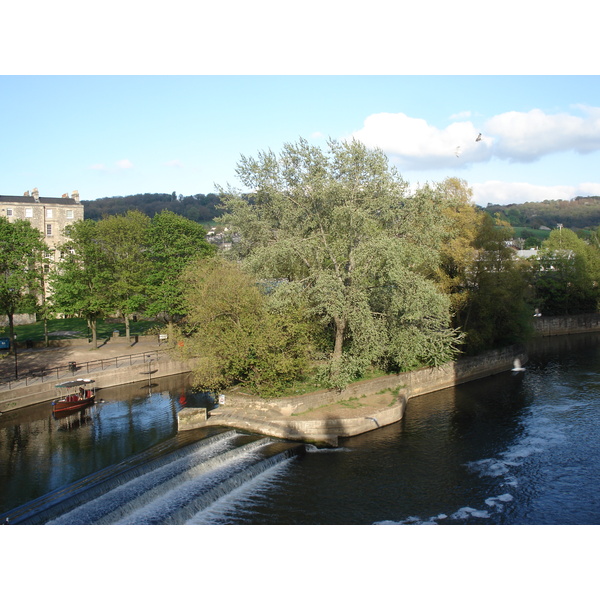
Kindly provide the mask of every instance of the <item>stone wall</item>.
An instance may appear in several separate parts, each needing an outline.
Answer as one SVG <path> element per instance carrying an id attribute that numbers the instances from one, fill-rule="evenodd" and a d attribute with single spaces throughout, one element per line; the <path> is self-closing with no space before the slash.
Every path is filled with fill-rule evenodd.
<path id="1" fill-rule="evenodd" d="M 343 390 L 326 390 L 293 397 L 285 397 L 268 400 L 253 396 L 232 392 L 225 394 L 225 406 L 258 409 L 267 405 L 288 416 L 354 397 L 368 396 L 388 389 L 392 390 L 403 389 L 408 397 L 418 396 L 473 380 L 512 369 L 515 357 L 525 363 L 526 357 L 521 347 L 513 346 L 490 352 L 474 357 L 463 358 L 436 368 L 423 368 L 415 371 L 386 376 L 354 383 Z"/>
<path id="2" fill-rule="evenodd" d="M 600 314 L 585 314 L 583 315 L 560 316 L 550 317 L 543 317 L 534 319 L 534 329 L 537 336 L 550 336 L 586 333 L 600 331 Z"/>

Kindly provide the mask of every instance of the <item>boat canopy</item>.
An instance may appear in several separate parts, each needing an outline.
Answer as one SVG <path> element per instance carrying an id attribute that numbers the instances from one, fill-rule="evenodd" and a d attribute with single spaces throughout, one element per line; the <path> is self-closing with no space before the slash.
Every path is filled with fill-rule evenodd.
<path id="1" fill-rule="evenodd" d="M 85 385 L 89 384 L 94 383 L 95 380 L 91 379 L 76 379 L 78 380 L 73 380 L 61 383 L 56 385 L 55 387 L 60 388 L 71 388 Z"/>

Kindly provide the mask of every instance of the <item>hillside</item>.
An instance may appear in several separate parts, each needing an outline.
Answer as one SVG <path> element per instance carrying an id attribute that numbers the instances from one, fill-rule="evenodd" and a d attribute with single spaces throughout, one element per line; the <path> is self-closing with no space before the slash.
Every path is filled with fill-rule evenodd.
<path id="1" fill-rule="evenodd" d="M 151 217 L 163 210 L 168 210 L 199 223 L 208 223 L 221 214 L 217 207 L 220 203 L 219 195 L 213 194 L 197 194 L 189 196 L 178 195 L 174 192 L 170 194 L 164 193 L 148 193 L 125 196 L 107 197 L 84 202 L 84 219 L 99 220 L 104 216 L 121 215 L 131 210 L 137 210 Z"/>
<path id="2" fill-rule="evenodd" d="M 489 204 L 484 210 L 492 215 L 497 214 L 502 218 L 507 221 L 514 227 L 528 227 L 534 229 L 538 229 L 543 226 L 553 229 L 560 223 L 567 228 L 575 230 L 580 229 L 597 229 L 600 225 L 600 196 L 591 196 L 587 197 L 577 197 L 571 200 L 545 200 L 541 202 L 531 202 L 519 204 L 501 205 L 495 205 Z"/>

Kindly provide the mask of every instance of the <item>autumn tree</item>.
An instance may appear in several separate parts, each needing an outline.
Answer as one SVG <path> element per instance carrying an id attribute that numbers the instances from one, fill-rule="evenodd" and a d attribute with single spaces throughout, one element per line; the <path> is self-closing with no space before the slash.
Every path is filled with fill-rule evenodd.
<path id="1" fill-rule="evenodd" d="M 392 369 L 408 369 L 425 364 L 439 364 L 454 356 L 456 335 L 449 327 L 449 301 L 429 277 L 436 269 L 441 241 L 445 233 L 442 211 L 444 204 L 443 196 L 434 188 L 426 186 L 412 192 L 381 151 L 367 149 L 362 143 L 329 141 L 325 151 L 302 140 L 294 144 L 286 144 L 279 156 L 271 151 L 259 153 L 257 158 L 242 157 L 236 171 L 248 194 L 231 188 L 219 190 L 225 212 L 222 220 L 240 238 L 233 251 L 257 277 L 285 280 L 277 289 L 279 300 L 301 297 L 315 321 L 332 334 L 326 373 L 329 384 L 341 387 L 374 363 Z"/>
<path id="2" fill-rule="evenodd" d="M 477 235 L 473 243 L 477 253 L 477 257 L 468 273 L 467 285 L 469 289 L 468 300 L 457 313 L 456 323 L 465 334 L 465 351 L 471 354 L 498 347 L 524 341 L 530 333 L 533 310 L 530 303 L 527 269 L 515 260 L 514 252 L 507 244 L 514 234 L 509 224 L 484 213 L 484 217 L 478 228 Z"/>
<path id="3" fill-rule="evenodd" d="M 452 314 L 455 318 L 455 324 L 457 315 L 466 308 L 473 290 L 470 285 L 470 281 L 479 252 L 475 245 L 483 225 L 485 214 L 477 208 L 472 199 L 472 190 L 465 181 L 457 178 L 448 178 L 438 186 L 439 191 L 444 197 L 446 201 L 442 210 L 447 224 L 447 236 L 442 243 L 437 278 L 443 292 L 449 296 Z"/>

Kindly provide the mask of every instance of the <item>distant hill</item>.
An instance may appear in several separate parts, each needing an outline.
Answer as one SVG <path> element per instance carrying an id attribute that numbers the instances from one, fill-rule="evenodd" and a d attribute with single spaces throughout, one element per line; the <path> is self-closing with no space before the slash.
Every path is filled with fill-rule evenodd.
<path id="1" fill-rule="evenodd" d="M 545 200 L 541 202 L 530 202 L 521 204 L 499 205 L 489 204 L 484 210 L 493 215 L 497 213 L 514 227 L 525 227 L 537 229 L 543 226 L 552 229 L 556 228 L 559 223 L 570 229 L 597 229 L 600 225 L 600 196 L 589 196 L 587 197 L 577 197 L 571 200 Z"/>
<path id="2" fill-rule="evenodd" d="M 220 197 L 215 194 L 196 194 L 189 196 L 178 195 L 174 192 L 170 194 L 164 193 L 149 193 L 101 198 L 84 202 L 84 219 L 98 220 L 105 216 L 116 215 L 121 215 L 131 210 L 137 210 L 151 217 L 163 210 L 168 210 L 199 223 L 208 223 L 222 213 L 216 208 L 220 203 Z"/>

